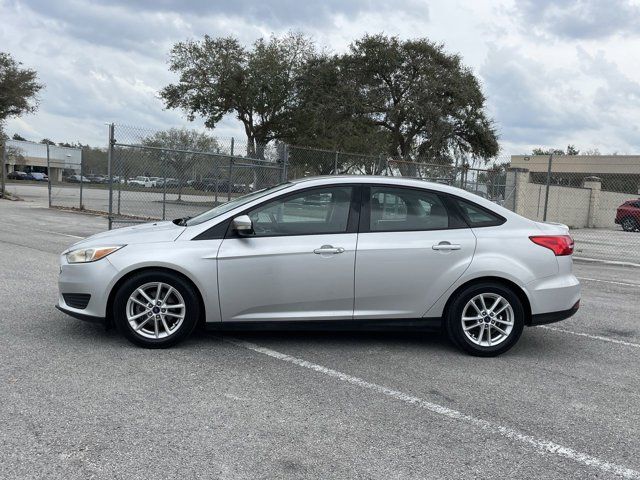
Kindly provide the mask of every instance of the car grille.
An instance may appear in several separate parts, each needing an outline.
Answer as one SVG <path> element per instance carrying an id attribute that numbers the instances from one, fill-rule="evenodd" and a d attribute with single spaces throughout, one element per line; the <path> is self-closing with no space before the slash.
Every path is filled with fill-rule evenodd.
<path id="1" fill-rule="evenodd" d="M 67 293 L 63 295 L 65 303 L 69 306 L 73 308 L 81 309 L 85 309 L 90 301 L 91 295 L 89 294 Z"/>

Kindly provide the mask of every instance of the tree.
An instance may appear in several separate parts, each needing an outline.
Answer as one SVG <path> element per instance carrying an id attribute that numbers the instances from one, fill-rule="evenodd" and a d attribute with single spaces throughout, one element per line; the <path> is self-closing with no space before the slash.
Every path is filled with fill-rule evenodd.
<path id="1" fill-rule="evenodd" d="M 598 148 L 592 148 L 584 151 L 583 150 L 583 155 L 595 156 L 599 156 L 602 155 Z"/>
<path id="2" fill-rule="evenodd" d="M 365 36 L 351 45 L 350 50 L 342 59 L 345 76 L 357 93 L 355 104 L 356 114 L 365 118 L 369 123 L 386 131 L 390 137 L 387 153 L 409 161 L 421 157 L 437 163 L 449 163 L 458 156 L 469 155 L 485 159 L 495 156 L 499 150 L 496 132 L 492 121 L 486 114 L 484 108 L 485 100 L 477 80 L 470 69 L 462 65 L 459 55 L 445 54 L 443 47 L 424 39 L 402 41 L 397 38 L 380 34 Z"/>
<path id="3" fill-rule="evenodd" d="M 572 146 L 571 144 L 567 146 L 566 154 L 569 155 L 579 155 L 580 151 L 573 145 Z"/>
<path id="4" fill-rule="evenodd" d="M 169 60 L 170 70 L 179 74 L 179 81 L 162 89 L 159 96 L 164 100 L 166 108 L 181 108 L 192 121 L 197 113 L 203 117 L 207 127 L 212 128 L 227 114 L 232 113 L 242 122 L 248 142 L 247 156 L 263 158 L 265 143 L 278 138 L 284 122 L 290 118 L 294 99 L 293 90 L 300 70 L 314 53 L 314 44 L 303 35 L 291 33 L 281 38 L 273 36 L 268 40 L 258 39 L 251 49 L 246 49 L 234 38 L 212 38 L 206 35 L 202 41 L 186 41 L 174 45 Z"/>
<path id="5" fill-rule="evenodd" d="M 149 150 L 149 160 L 161 164 L 154 167 L 155 171 L 163 172 L 165 178 L 169 177 L 170 171 L 173 171 L 178 181 L 178 201 L 182 200 L 181 196 L 183 187 L 186 179 L 199 164 L 205 165 L 209 172 L 215 169 L 216 158 L 210 155 L 203 155 L 203 153 L 209 153 L 218 151 L 218 144 L 214 138 L 194 130 L 173 128 L 168 130 L 158 132 L 144 139 L 142 144 L 149 147 L 159 148 L 162 150 Z"/>
<path id="6" fill-rule="evenodd" d="M 353 82 L 346 81 L 340 56 L 323 54 L 310 59 L 301 70 L 297 80 L 295 91 L 295 104 L 289 121 L 282 122 L 281 139 L 291 145 L 305 146 L 301 148 L 292 147 L 289 151 L 289 169 L 299 175 L 308 174 L 324 175 L 340 173 L 349 173 L 357 170 L 367 173 L 379 173 L 381 162 L 377 161 L 379 153 L 386 151 L 389 140 L 387 132 L 369 122 L 364 116 L 356 114 L 354 107 L 357 97 L 357 91 L 353 89 Z M 366 155 L 353 155 L 335 152 L 359 152 Z"/>
<path id="7" fill-rule="evenodd" d="M 37 94 L 45 86 L 38 82 L 36 71 L 28 68 L 23 68 L 21 63 L 17 61 L 9 54 L 4 52 L 0 52 L 0 136 L 4 136 L 3 131 L 4 124 L 8 118 L 16 117 L 26 114 L 36 112 L 38 105 Z"/>
<path id="8" fill-rule="evenodd" d="M 12 139 L 18 141 L 27 141 L 26 138 L 25 138 L 20 135 L 16 133 L 15 132 L 12 138 Z"/>
<path id="9" fill-rule="evenodd" d="M 579 155 L 580 151 L 573 145 L 569 144 L 567 147 L 566 152 L 562 149 L 555 148 L 551 149 L 546 149 L 538 147 L 533 149 L 532 152 L 533 155 L 547 155 L 547 156 L 552 154 L 557 156 L 564 155 Z"/>
<path id="10" fill-rule="evenodd" d="M 56 145 L 55 142 L 47 138 L 43 138 L 39 143 L 47 145 Z"/>

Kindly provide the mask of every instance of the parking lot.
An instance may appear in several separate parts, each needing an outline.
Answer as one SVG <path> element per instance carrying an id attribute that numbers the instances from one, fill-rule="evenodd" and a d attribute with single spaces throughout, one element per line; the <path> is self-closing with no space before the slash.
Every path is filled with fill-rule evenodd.
<path id="1" fill-rule="evenodd" d="M 640 324 L 639 311 L 640 268 L 578 261 L 574 268 L 584 287 L 581 308 L 577 315 L 559 324 L 526 329 L 519 343 L 502 357 L 482 359 L 463 355 L 438 334 L 392 333 L 283 333 L 221 334 L 202 331 L 174 349 L 154 351 L 135 348 L 115 332 L 73 319 L 55 310 L 59 253 L 75 241 L 106 228 L 105 218 L 46 209 L 40 201 L 16 202 L 0 201 L 0 452 L 0 478 L 159 478 L 179 475 L 184 478 L 608 478 L 640 478 Z"/>

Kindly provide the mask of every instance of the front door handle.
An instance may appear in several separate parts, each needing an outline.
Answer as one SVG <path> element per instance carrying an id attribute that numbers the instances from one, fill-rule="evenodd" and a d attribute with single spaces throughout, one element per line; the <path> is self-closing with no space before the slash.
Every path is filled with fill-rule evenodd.
<path id="1" fill-rule="evenodd" d="M 441 243 L 432 246 L 433 251 L 434 250 L 459 250 L 461 249 L 461 245 L 457 244 L 452 244 L 449 242 L 439 242 Z"/>
<path id="2" fill-rule="evenodd" d="M 316 254 L 339 254 L 344 252 L 346 250 L 342 247 L 334 247 L 331 245 L 324 245 L 319 248 L 315 249 L 314 249 L 313 253 Z"/>

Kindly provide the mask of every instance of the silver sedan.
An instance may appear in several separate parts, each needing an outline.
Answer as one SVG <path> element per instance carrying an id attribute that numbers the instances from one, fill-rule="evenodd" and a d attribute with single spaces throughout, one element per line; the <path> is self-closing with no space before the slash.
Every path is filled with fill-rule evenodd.
<path id="1" fill-rule="evenodd" d="M 347 176 L 303 179 L 258 191 L 223 204 L 193 218 L 146 224 L 99 233 L 72 246 L 60 256 L 59 309 L 74 317 L 114 324 L 130 341 L 145 347 L 168 347 L 187 337 L 199 323 L 211 328 L 337 328 L 443 329 L 454 344 L 469 353 L 482 356 L 503 354 L 517 342 L 524 327 L 557 321 L 573 315 L 579 307 L 580 285 L 572 271 L 573 242 L 565 225 L 534 222 L 471 193 L 450 186 L 400 178 Z"/>

